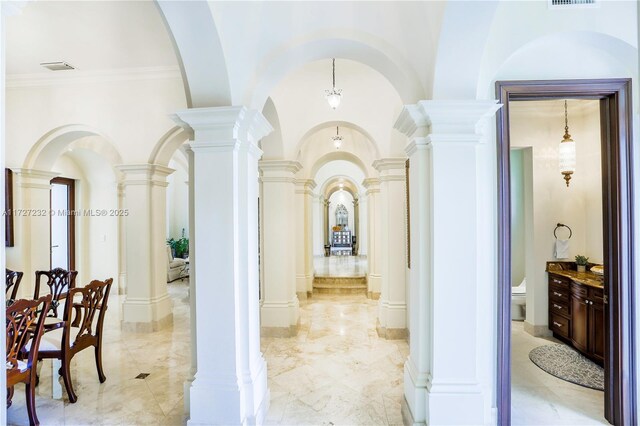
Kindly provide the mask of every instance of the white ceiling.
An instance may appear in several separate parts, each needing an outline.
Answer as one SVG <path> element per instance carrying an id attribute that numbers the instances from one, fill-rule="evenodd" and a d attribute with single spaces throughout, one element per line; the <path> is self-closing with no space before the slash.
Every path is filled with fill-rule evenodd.
<path id="1" fill-rule="evenodd" d="M 7 18 L 7 31 L 6 52 L 7 74 L 54 73 L 38 65 L 42 62 L 65 61 L 81 71 L 89 71 L 155 67 L 177 67 L 177 61 L 170 38 L 155 4 L 151 0 L 137 1 L 44 1 L 30 1 L 20 15 Z M 74 71 L 61 71 L 55 73 L 66 73 Z"/>

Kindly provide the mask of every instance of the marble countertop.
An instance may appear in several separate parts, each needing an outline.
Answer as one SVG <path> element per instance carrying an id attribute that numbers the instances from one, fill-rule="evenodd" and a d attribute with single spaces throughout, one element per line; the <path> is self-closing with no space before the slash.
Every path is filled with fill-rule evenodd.
<path id="1" fill-rule="evenodd" d="M 604 288 L 604 277 L 589 271 L 585 272 L 581 272 L 571 269 L 565 269 L 563 265 L 558 265 L 559 262 L 547 262 L 547 273 L 553 274 L 568 278 L 572 281 L 581 284 L 591 287 L 600 288 Z"/>

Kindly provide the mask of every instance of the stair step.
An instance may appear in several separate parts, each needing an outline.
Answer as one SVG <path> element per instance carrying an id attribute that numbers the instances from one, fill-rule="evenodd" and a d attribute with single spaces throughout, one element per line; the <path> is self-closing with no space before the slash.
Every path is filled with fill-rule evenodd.
<path id="1" fill-rule="evenodd" d="M 366 276 L 362 276 L 358 277 L 314 277 L 313 288 L 314 292 L 322 294 L 367 294 L 367 281 Z"/>

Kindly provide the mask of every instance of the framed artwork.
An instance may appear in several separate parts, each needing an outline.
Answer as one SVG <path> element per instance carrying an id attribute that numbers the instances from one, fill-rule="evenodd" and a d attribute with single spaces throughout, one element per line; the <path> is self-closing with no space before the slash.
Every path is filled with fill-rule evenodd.
<path id="1" fill-rule="evenodd" d="M 406 226 L 407 256 L 407 266 L 410 270 L 411 267 L 410 232 L 410 181 L 409 177 L 410 165 L 410 161 L 411 160 L 407 159 L 405 165 L 406 194 Z"/>
<path id="2" fill-rule="evenodd" d="M 4 213 L 5 219 L 5 247 L 14 247 L 14 232 L 13 209 L 13 174 L 10 169 L 6 168 L 5 171 L 5 209 Z"/>

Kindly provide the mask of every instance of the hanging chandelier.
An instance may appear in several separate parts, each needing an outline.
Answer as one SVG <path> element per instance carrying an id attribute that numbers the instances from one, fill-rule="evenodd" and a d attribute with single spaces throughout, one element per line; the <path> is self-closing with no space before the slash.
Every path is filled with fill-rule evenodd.
<path id="1" fill-rule="evenodd" d="M 559 145 L 559 165 L 561 174 L 563 175 L 566 182 L 566 186 L 569 187 L 569 183 L 573 173 L 574 173 L 576 164 L 576 146 L 569 133 L 567 109 L 567 103 L 566 99 L 564 103 L 565 117 L 565 133 L 563 139 Z"/>
<path id="2" fill-rule="evenodd" d="M 325 90 L 325 96 L 331 108 L 335 110 L 340 104 L 341 100 L 341 95 L 342 89 L 336 89 L 335 84 L 335 57 L 332 60 L 332 81 L 333 85 L 331 90 Z"/>
<path id="3" fill-rule="evenodd" d="M 336 130 L 336 135 L 332 137 L 333 142 L 336 149 L 340 149 L 340 148 L 342 144 L 343 140 L 342 136 L 339 135 L 339 129 L 337 125 Z"/>

